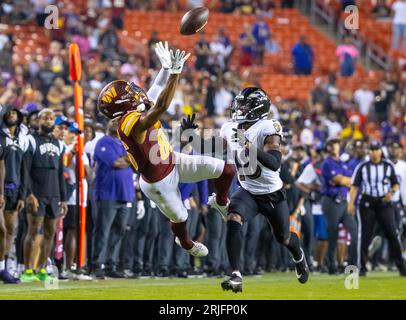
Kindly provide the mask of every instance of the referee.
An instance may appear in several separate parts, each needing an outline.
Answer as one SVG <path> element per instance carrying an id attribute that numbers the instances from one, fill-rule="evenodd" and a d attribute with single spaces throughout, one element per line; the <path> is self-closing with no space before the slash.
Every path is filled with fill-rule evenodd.
<path id="1" fill-rule="evenodd" d="M 350 200 L 348 206 L 348 213 L 355 214 L 355 200 L 359 187 L 362 191 L 359 209 L 359 217 L 361 232 L 361 263 L 360 276 L 365 276 L 367 271 L 366 266 L 368 255 L 368 248 L 372 239 L 376 220 L 380 224 L 388 240 L 391 254 L 395 261 L 401 276 L 406 276 L 406 270 L 402 255 L 402 247 L 396 222 L 395 213 L 395 209 L 392 202 L 392 197 L 399 189 L 399 185 L 393 165 L 387 160 L 383 158 L 382 146 L 379 142 L 373 141 L 370 145 L 370 160 L 362 163 L 355 170 L 352 181 L 352 186 L 350 192 Z"/>

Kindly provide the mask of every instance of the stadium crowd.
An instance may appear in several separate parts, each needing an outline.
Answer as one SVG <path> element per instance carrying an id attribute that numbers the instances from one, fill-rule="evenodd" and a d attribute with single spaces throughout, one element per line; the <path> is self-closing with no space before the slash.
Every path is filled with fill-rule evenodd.
<path id="1" fill-rule="evenodd" d="M 51 33 L 52 41 L 47 54 L 42 60 L 35 56 L 25 64 L 12 64 L 12 57 L 16 39 L 10 34 L 0 33 L 0 54 L 1 156 L 0 175 L 5 174 L 5 184 L 0 189 L 0 198 L 3 210 L 0 228 L 0 275 L 5 282 L 46 280 L 49 273 L 55 275 L 51 267 L 56 265 L 60 279 L 73 279 L 151 277 L 223 276 L 228 270 L 225 239 L 226 225 L 217 212 L 207 206 L 207 196 L 213 192 L 212 182 L 179 185 L 183 200 L 189 212 L 188 227 L 192 237 L 207 244 L 210 254 L 206 259 L 195 260 L 173 243 L 169 220 L 139 191 L 136 174 L 132 169 L 116 133 L 117 125 L 103 117 L 96 108 L 96 100 L 105 83 L 121 78 L 147 88 L 159 69 L 152 47 L 160 40 L 159 29 L 151 35 L 146 49 L 150 52 L 148 61 L 141 55 L 121 49 L 117 32 L 122 26 L 123 9 L 181 10 L 179 1 L 128 1 L 113 9 L 112 23 L 105 9 L 105 1 L 95 2 L 82 15 L 73 13 L 69 4 L 62 10 L 64 21 L 60 31 Z M 364 82 L 355 92 L 339 91 L 334 73 L 318 76 L 307 101 L 286 100 L 280 97 L 272 97 L 271 118 L 280 119 L 284 129 L 282 178 L 286 187 L 291 213 L 291 229 L 300 235 L 312 271 L 335 273 L 344 271 L 344 267 L 350 262 L 356 233 L 356 221 L 353 225 L 343 218 L 335 226 L 327 217 L 320 200 L 327 194 L 325 161 L 333 152 L 328 146 L 332 138 L 339 139 L 341 162 L 349 167 L 346 175 L 350 177 L 357 164 L 367 157 L 370 140 L 380 140 L 385 154 L 393 163 L 405 160 L 406 134 L 406 95 L 405 76 L 396 70 L 387 74 L 375 91 Z M 250 84 L 261 86 L 254 78 L 240 76 L 239 67 L 262 63 L 263 55 L 278 49 L 271 32 L 262 19 L 277 5 L 272 1 L 231 1 L 221 1 L 220 12 L 246 15 L 260 12 L 257 22 L 244 30 L 238 43 L 232 43 L 224 30 L 219 28 L 216 40 L 209 41 L 202 32 L 193 52 L 196 60 L 186 66 L 174 99 L 161 123 L 170 130 L 173 121 L 196 112 L 200 129 L 217 129 L 229 118 L 231 101 L 241 87 Z M 83 58 L 83 75 L 85 126 L 84 130 L 87 197 L 86 203 L 87 215 L 86 268 L 76 271 L 75 256 L 77 240 L 76 185 L 75 163 L 77 126 L 73 104 L 73 87 L 70 80 L 66 56 L 67 46 L 70 42 L 78 42 Z M 259 215 L 243 227 L 244 238 L 243 263 L 245 275 L 259 275 L 264 272 L 293 270 L 287 251 L 274 239 L 263 216 Z M 44 6 L 54 1 L 2 1 L 0 20 L 10 24 L 35 20 L 40 26 L 44 20 Z M 370 268 L 386 270 L 394 268 L 385 239 L 378 230 L 370 248 Z M 310 74 L 314 56 L 304 38 L 291 50 L 295 73 Z M 406 232 L 403 210 L 406 199 L 404 178 L 400 198 L 396 204 L 399 208 L 398 232 Z M 381 129 L 372 136 L 368 130 L 373 123 L 378 123 Z M 312 182 L 305 176 L 311 166 L 317 174 Z M 30 212 L 37 209 L 43 219 L 33 219 Z M 239 55 L 239 66 L 230 63 L 232 55 Z M 53 156 L 42 161 L 42 148 Z M 199 6 L 203 1 L 187 1 L 188 6 Z M 282 6 L 292 7 L 295 1 L 282 1 Z"/>

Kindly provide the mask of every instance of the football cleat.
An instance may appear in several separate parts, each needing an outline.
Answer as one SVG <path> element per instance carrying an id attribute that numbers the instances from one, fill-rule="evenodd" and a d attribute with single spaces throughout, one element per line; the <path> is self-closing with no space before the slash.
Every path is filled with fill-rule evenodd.
<path id="1" fill-rule="evenodd" d="M 305 255 L 304 254 L 302 249 L 302 259 L 298 262 L 297 263 L 294 259 L 295 264 L 295 268 L 296 276 L 299 282 L 303 284 L 307 282 L 309 277 L 309 273 L 310 273 L 308 265 L 306 261 Z"/>
<path id="2" fill-rule="evenodd" d="M 34 273 L 32 269 L 29 269 L 27 270 L 21 274 L 20 278 L 21 282 L 26 283 L 36 282 L 40 281 Z"/>
<path id="3" fill-rule="evenodd" d="M 382 237 L 380 236 L 375 236 L 371 242 L 371 243 L 368 248 L 368 257 L 370 260 L 373 256 L 382 245 Z"/>
<path id="4" fill-rule="evenodd" d="M 38 274 L 36 274 L 37 279 L 41 281 L 51 280 L 54 278 L 52 277 L 47 273 L 46 269 L 42 268 Z"/>
<path id="5" fill-rule="evenodd" d="M 219 205 L 217 202 L 215 193 L 213 193 L 208 199 L 208 204 L 213 208 L 217 210 L 220 214 L 223 220 L 226 221 L 227 219 L 228 212 L 228 208 L 230 201 L 231 200 L 228 200 L 227 205 L 223 206 Z"/>
<path id="6" fill-rule="evenodd" d="M 232 273 L 231 277 L 221 283 L 221 288 L 222 286 L 223 291 L 227 291 L 231 290 L 236 293 L 241 292 L 242 292 L 242 278 L 236 274 L 234 273 Z"/>
<path id="7" fill-rule="evenodd" d="M 187 251 L 193 256 L 198 257 L 203 257 L 208 255 L 208 251 L 207 247 L 203 244 L 199 242 L 196 242 L 192 241 L 194 245 L 193 246 L 192 248 L 187 250 L 185 249 Z M 176 237 L 175 240 L 176 244 L 181 247 L 182 247 L 180 241 L 178 237 Z"/>
<path id="8" fill-rule="evenodd" d="M 11 275 L 5 268 L 4 270 L 0 271 L 0 280 L 1 280 L 6 284 L 16 284 L 20 283 L 20 280 Z"/>

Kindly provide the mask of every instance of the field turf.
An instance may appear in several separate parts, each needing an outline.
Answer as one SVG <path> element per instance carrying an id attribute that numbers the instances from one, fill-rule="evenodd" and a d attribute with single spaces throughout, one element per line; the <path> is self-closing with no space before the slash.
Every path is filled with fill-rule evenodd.
<path id="1" fill-rule="evenodd" d="M 248 300 L 252 299 L 261 300 L 279 299 L 283 300 L 296 299 L 304 300 L 313 299 L 387 299 L 391 300 L 398 299 L 406 299 L 406 278 L 399 277 L 397 273 L 391 272 L 369 273 L 367 277 L 359 279 L 359 289 L 347 290 L 344 285 L 345 275 L 335 276 L 312 274 L 308 283 L 304 285 L 298 283 L 293 273 L 267 273 L 260 277 L 244 277 L 244 292 L 237 294 L 230 292 L 223 292 L 220 286 L 221 279 L 216 278 L 172 279 L 134 279 L 86 281 L 79 281 L 59 282 L 59 290 L 46 290 L 44 284 L 39 282 L 30 284 L 8 285 L 0 284 L 0 299 L 38 299 L 42 300 L 51 299 L 107 299 L 188 300 Z"/>

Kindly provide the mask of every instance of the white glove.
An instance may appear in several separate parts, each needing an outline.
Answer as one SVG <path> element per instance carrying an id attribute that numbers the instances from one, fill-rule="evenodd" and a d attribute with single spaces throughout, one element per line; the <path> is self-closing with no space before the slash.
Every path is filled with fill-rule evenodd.
<path id="1" fill-rule="evenodd" d="M 179 49 L 174 53 L 171 49 L 170 52 L 172 64 L 171 68 L 169 69 L 169 73 L 172 74 L 180 74 L 182 70 L 183 66 L 186 61 L 190 56 L 190 52 L 186 55 L 185 51 L 182 51 L 182 53 Z"/>
<path id="2" fill-rule="evenodd" d="M 150 204 L 151 208 L 155 209 L 156 207 L 156 206 L 155 202 L 154 202 L 150 200 Z"/>
<path id="3" fill-rule="evenodd" d="M 137 220 L 141 220 L 145 215 L 146 210 L 145 209 L 144 202 L 143 200 L 139 200 L 138 202 L 137 200 Z"/>
<path id="4" fill-rule="evenodd" d="M 168 47 L 168 42 L 165 42 L 165 46 L 162 41 L 161 41 L 156 44 L 155 51 L 160 61 L 163 68 L 167 70 L 171 68 L 172 67 L 172 63 L 171 54 Z"/>

